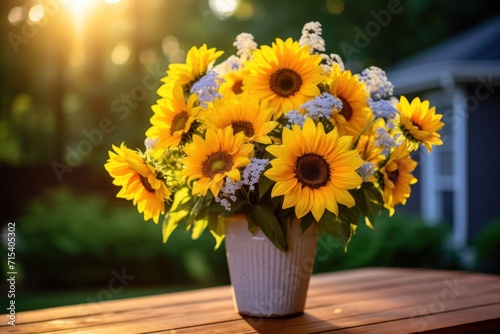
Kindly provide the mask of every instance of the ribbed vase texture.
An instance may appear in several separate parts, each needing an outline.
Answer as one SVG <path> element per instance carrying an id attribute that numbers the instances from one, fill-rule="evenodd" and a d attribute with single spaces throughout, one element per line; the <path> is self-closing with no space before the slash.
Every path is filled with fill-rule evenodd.
<path id="1" fill-rule="evenodd" d="M 316 224 L 311 225 L 302 235 L 298 221 L 294 221 L 293 225 L 287 228 L 287 238 L 289 249 L 286 253 L 278 249 L 260 230 L 255 235 L 248 231 L 247 223 L 243 215 L 231 217 L 228 221 L 225 240 L 228 264 L 235 304 L 238 312 L 244 315 L 263 317 L 288 317 L 302 314 L 304 309 L 310 277 L 312 273 L 317 239 L 317 229 Z"/>

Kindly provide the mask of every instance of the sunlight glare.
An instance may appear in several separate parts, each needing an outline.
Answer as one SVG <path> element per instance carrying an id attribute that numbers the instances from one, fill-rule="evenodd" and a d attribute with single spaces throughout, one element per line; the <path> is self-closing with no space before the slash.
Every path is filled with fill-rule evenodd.
<path id="1" fill-rule="evenodd" d="M 105 3 L 110 4 L 116 4 L 121 2 L 123 0 L 105 0 Z"/>
<path id="2" fill-rule="evenodd" d="M 239 0 L 209 0 L 209 6 L 211 9 L 216 15 L 218 17 L 223 19 L 224 18 L 230 17 L 236 10 L 239 4 Z"/>
<path id="3" fill-rule="evenodd" d="M 85 55 L 84 51 L 80 49 L 75 49 L 71 54 L 69 60 L 70 65 L 74 67 L 77 67 L 82 66 L 85 62 Z"/>
<path id="4" fill-rule="evenodd" d="M 82 29 L 83 27 L 84 21 L 96 3 L 96 0 L 72 0 L 67 3 L 68 9 L 71 11 L 74 17 L 77 29 Z"/>
<path id="5" fill-rule="evenodd" d="M 29 20 L 34 23 L 38 22 L 42 20 L 45 14 L 45 12 L 44 8 L 42 4 L 35 4 L 30 10 L 28 16 Z"/>

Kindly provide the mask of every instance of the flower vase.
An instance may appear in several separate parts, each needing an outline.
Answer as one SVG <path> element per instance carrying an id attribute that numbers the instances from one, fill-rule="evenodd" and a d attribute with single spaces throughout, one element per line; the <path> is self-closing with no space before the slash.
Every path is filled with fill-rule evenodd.
<path id="1" fill-rule="evenodd" d="M 275 318 L 297 316 L 303 314 L 311 274 L 313 269 L 317 238 L 317 226 L 313 223 L 303 234 L 300 228 L 300 221 L 295 219 L 292 224 L 287 226 L 286 235 L 289 249 L 285 252 L 277 248 L 259 228 L 253 235 L 248 229 L 248 225 L 244 215 L 236 215 L 228 218 L 225 238 L 227 259 L 236 311 L 246 316 Z"/>

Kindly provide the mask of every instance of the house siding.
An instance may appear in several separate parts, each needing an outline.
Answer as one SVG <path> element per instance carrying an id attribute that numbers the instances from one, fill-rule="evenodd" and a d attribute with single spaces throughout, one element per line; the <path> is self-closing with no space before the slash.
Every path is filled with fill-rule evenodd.
<path id="1" fill-rule="evenodd" d="M 489 87 L 494 92 L 480 100 L 478 94 L 478 84 L 467 88 L 467 100 L 469 109 L 468 126 L 468 136 L 469 140 L 468 151 L 468 201 L 469 205 L 468 222 L 468 243 L 473 242 L 482 229 L 490 223 L 492 219 L 500 218 L 500 87 Z M 479 92 L 486 95 L 487 90 L 483 87 Z"/>

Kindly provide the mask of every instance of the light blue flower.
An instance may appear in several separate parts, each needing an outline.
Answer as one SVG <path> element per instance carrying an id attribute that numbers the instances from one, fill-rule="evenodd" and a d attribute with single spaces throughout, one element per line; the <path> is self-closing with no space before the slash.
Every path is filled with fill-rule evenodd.
<path id="1" fill-rule="evenodd" d="M 372 99 L 368 99 L 368 103 L 370 107 L 376 118 L 383 118 L 387 120 L 390 120 L 395 118 L 397 113 L 397 109 L 390 102 L 386 100 L 382 100 L 374 101 Z"/>
<path id="2" fill-rule="evenodd" d="M 368 181 L 370 177 L 374 174 L 375 170 L 375 165 L 371 162 L 365 162 L 361 167 L 360 166 L 356 172 L 361 176 L 361 177 L 364 182 Z"/>
<path id="3" fill-rule="evenodd" d="M 308 115 L 312 118 L 316 120 L 322 117 L 327 119 L 331 118 L 333 110 L 341 110 L 343 105 L 342 106 L 342 101 L 330 94 L 326 92 L 318 96 L 302 105 L 301 108 L 306 110 Z"/>
<path id="4" fill-rule="evenodd" d="M 242 183 L 249 186 L 249 190 L 255 190 L 255 185 L 259 180 L 261 175 L 264 171 L 269 162 L 269 159 L 264 159 L 252 158 L 251 163 L 246 166 L 243 172 L 243 176 Z"/>
<path id="5" fill-rule="evenodd" d="M 220 84 L 224 82 L 224 79 L 218 77 L 218 74 L 214 71 L 209 71 L 195 83 L 193 85 L 190 92 L 198 95 L 198 99 L 201 107 L 206 108 L 207 106 L 207 102 L 212 102 L 214 99 L 222 97 L 218 92 Z"/>
<path id="6" fill-rule="evenodd" d="M 302 129 L 302 127 L 305 121 L 306 117 L 296 110 L 293 110 L 285 114 L 285 116 L 288 120 L 289 125 L 287 125 L 288 128 L 290 124 L 294 125 L 293 124 L 299 125 Z"/>

